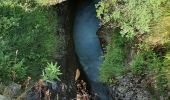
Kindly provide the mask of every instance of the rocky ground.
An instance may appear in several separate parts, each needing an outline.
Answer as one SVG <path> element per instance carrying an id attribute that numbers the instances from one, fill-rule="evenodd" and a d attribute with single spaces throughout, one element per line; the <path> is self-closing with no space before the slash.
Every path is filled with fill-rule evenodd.
<path id="1" fill-rule="evenodd" d="M 65 83 L 61 82 L 47 81 L 40 80 L 33 85 L 28 86 L 24 91 L 21 86 L 15 83 L 13 83 L 8 86 L 4 88 L 3 95 L 4 96 L 0 95 L 0 100 L 11 100 L 11 98 L 14 100 L 96 100 L 94 95 L 91 94 L 89 89 L 88 87 L 88 83 L 83 80 L 79 79 L 78 78 L 75 82 L 76 90 L 78 91 L 75 91 L 77 95 L 75 98 L 67 97 L 69 96 L 66 91 L 68 91 L 69 87 Z M 137 83 L 138 79 L 133 78 L 131 75 L 128 75 L 121 78 L 114 85 L 110 85 L 110 96 L 111 96 L 113 100 L 153 100 L 153 95 L 149 94 L 151 93 L 145 89 L 145 87 L 140 84 Z M 168 98 L 161 97 L 163 98 L 160 100 L 168 100 Z"/>
<path id="2" fill-rule="evenodd" d="M 136 80 L 130 75 L 126 75 L 128 76 L 125 76 L 119 80 L 118 81 L 116 84 L 111 86 L 111 93 L 112 97 L 116 100 L 152 100 L 151 97 L 152 97 L 150 93 L 140 84 L 137 83 L 137 78 Z"/>

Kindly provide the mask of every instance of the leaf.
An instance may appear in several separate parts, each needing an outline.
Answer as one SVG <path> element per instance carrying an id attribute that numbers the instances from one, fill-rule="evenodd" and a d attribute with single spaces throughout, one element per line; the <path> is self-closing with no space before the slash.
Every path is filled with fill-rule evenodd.
<path id="1" fill-rule="evenodd" d="M 80 70 L 78 68 L 76 71 L 75 81 L 77 81 L 77 80 L 80 76 Z"/>

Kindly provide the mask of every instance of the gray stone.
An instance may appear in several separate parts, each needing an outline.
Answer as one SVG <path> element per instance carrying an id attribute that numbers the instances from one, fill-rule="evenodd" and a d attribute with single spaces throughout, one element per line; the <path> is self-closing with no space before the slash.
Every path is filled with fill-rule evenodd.
<path id="1" fill-rule="evenodd" d="M 15 83 L 11 83 L 10 85 L 6 87 L 3 93 L 3 95 L 11 97 L 16 97 L 18 95 L 21 88 L 21 85 Z"/>
<path id="2" fill-rule="evenodd" d="M 0 95 L 0 100 L 12 100 L 10 98 L 2 95 Z"/>
<path id="3" fill-rule="evenodd" d="M 123 77 L 118 79 L 118 81 L 115 85 L 111 87 L 112 93 L 111 93 L 115 100 L 151 100 L 151 94 L 142 87 L 144 86 L 139 86 L 143 84 L 139 84 L 135 83 L 139 80 L 135 79 L 132 75 L 127 75 Z"/>

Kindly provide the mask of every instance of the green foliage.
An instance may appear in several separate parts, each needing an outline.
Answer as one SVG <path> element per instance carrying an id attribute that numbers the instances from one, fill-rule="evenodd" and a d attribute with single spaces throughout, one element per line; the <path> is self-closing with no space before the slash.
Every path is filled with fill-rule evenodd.
<path id="1" fill-rule="evenodd" d="M 61 73 L 59 68 L 61 67 L 56 65 L 58 64 L 57 63 L 53 64 L 51 61 L 51 63 L 47 63 L 47 67 L 44 69 L 43 74 L 44 75 L 42 75 L 44 80 L 50 80 L 51 81 L 55 79 L 60 80 L 59 77 L 62 73 Z"/>
<path id="2" fill-rule="evenodd" d="M 12 74 L 11 76 L 12 73 L 10 69 L 12 65 L 13 67 L 14 60 L 14 57 L 12 57 L 12 55 L 11 51 L 10 53 L 6 52 L 11 49 L 7 46 L 8 42 L 9 41 L 6 41 L 2 40 L 2 36 L 0 39 L 0 49 L 1 47 L 0 52 L 0 81 L 2 82 L 3 81 L 12 79 Z M 12 60 L 11 58 L 12 58 L 13 58 Z"/>
<path id="3" fill-rule="evenodd" d="M 150 25 L 152 21 L 157 19 L 160 15 L 161 10 L 160 7 L 163 2 L 167 0 L 102 0 L 95 6 L 98 8 L 97 11 L 97 15 L 100 20 L 101 18 L 102 24 L 109 23 L 115 24 L 116 26 L 121 28 L 121 35 L 127 37 L 127 38 L 131 38 L 137 35 L 138 34 L 142 34 L 150 31 Z"/>
<path id="4" fill-rule="evenodd" d="M 164 65 L 163 61 L 158 57 L 157 56 L 149 47 L 146 46 L 148 45 L 142 45 L 139 52 L 137 53 L 132 62 L 131 69 L 132 67 L 132 73 L 136 76 L 141 77 L 141 79 L 147 81 L 145 84 L 147 87 L 149 83 L 152 84 L 152 88 L 154 88 L 154 91 L 159 91 L 161 95 L 162 95 L 166 94 L 168 89 L 167 86 L 168 81 L 166 76 L 166 72 L 164 70 L 167 68 Z"/>
<path id="5" fill-rule="evenodd" d="M 163 58 L 162 65 L 163 66 L 160 66 L 159 74 L 156 76 L 158 76 L 157 79 L 157 87 L 156 89 L 162 93 L 164 93 L 164 95 L 166 95 L 165 91 L 166 93 L 169 89 L 170 91 L 170 76 L 169 78 L 170 74 L 170 69 L 169 64 L 170 66 L 170 59 L 169 61 L 170 55 L 169 56 L 170 42 L 170 14 L 169 16 L 170 12 L 169 13 L 170 8 L 169 7 L 170 3 L 169 2 L 166 4 L 164 4 L 163 9 L 163 16 L 161 16 L 157 22 L 158 23 L 156 23 L 152 26 L 150 34 L 146 36 L 145 40 L 143 42 L 151 47 L 151 48 L 160 49 L 158 53 L 160 52 L 162 58 Z"/>
<path id="6" fill-rule="evenodd" d="M 170 58 L 169 52 L 170 48 L 170 16 L 169 18 L 170 12 L 170 6 L 169 0 L 102 0 L 96 5 L 97 9 L 97 15 L 103 25 L 107 27 L 112 27 L 112 29 L 119 27 L 122 31 L 115 35 L 115 32 L 111 32 L 112 38 L 107 47 L 107 49 L 104 62 L 101 68 L 101 72 L 100 74 L 101 80 L 108 83 L 108 79 L 114 77 L 121 76 L 125 70 L 123 66 L 129 67 L 123 64 L 128 51 L 123 48 L 126 43 L 125 38 L 121 37 L 122 36 L 126 37 L 131 40 L 135 42 L 132 44 L 128 44 L 128 48 L 129 47 L 133 46 L 136 55 L 132 57 L 132 63 L 131 59 L 127 59 L 131 65 L 129 70 L 128 68 L 129 73 L 133 73 L 134 77 L 139 78 L 139 84 L 145 85 L 147 87 L 151 87 L 155 93 L 160 93 L 160 95 L 166 96 L 170 88 L 170 81 L 169 83 L 170 77 L 170 62 L 169 58 Z M 106 32 L 108 31 L 103 31 Z M 149 89 L 151 88 L 146 88 Z"/>
<path id="7" fill-rule="evenodd" d="M 14 63 L 14 67 L 12 67 L 11 71 L 12 69 L 12 75 L 13 81 L 18 82 L 24 81 L 22 80 L 26 78 L 26 69 L 28 68 L 24 67 L 23 66 L 24 60 L 21 60 L 21 61 L 15 64 Z"/>
<path id="8" fill-rule="evenodd" d="M 158 73 L 159 69 L 159 67 L 160 67 L 162 63 L 161 62 L 157 57 L 155 53 L 147 47 L 141 46 L 141 50 L 138 52 L 134 58 L 134 60 L 132 62 L 132 72 L 136 75 L 140 75 L 138 76 L 143 75 L 151 75 L 155 73 Z"/>
<path id="9" fill-rule="evenodd" d="M 164 16 L 170 16 L 170 0 L 167 0 L 163 5 L 162 7 L 162 11 Z"/>
<path id="10" fill-rule="evenodd" d="M 41 5 L 54 5 L 60 2 L 58 1 L 60 0 L 34 0 Z"/>
<path id="11" fill-rule="evenodd" d="M 12 70 L 15 70 L 16 76 L 16 80 L 14 81 L 21 81 L 24 77 L 29 75 L 34 78 L 38 78 L 39 77 L 42 71 L 44 65 L 45 67 L 46 62 L 53 60 L 53 54 L 55 53 L 56 57 L 60 53 L 63 47 L 63 41 L 62 43 L 63 38 L 57 34 L 58 27 L 57 26 L 58 18 L 56 12 L 54 9 L 41 7 L 32 0 L 0 0 L 0 49 L 0 73 L 1 79 L 0 81 L 11 81 L 13 76 L 12 75 Z M 17 50 L 17 55 L 16 53 Z"/>
<path id="12" fill-rule="evenodd" d="M 170 90 L 170 52 L 167 52 L 166 56 L 165 54 L 164 65 L 166 66 L 163 70 L 165 74 L 168 81 L 168 86 Z"/>
<path id="13" fill-rule="evenodd" d="M 17 18 L 9 17 L 11 18 L 6 17 L 2 16 L 4 17 L 0 17 L 0 21 L 1 19 L 0 24 L 1 36 L 7 35 L 5 34 L 8 33 L 8 30 L 13 27 L 18 26 L 19 22 L 18 24 L 19 19 Z"/>
<path id="14" fill-rule="evenodd" d="M 0 49 L 1 47 L 0 52 L 0 77 L 1 75 L 0 80 L 2 82 L 6 81 L 5 82 L 7 83 L 13 80 L 13 81 L 18 82 L 24 81 L 23 80 L 26 76 L 26 68 L 23 66 L 24 60 L 18 61 L 17 56 L 15 54 L 15 50 L 14 52 L 10 52 L 9 53 L 10 49 L 7 44 L 8 44 L 7 42 L 2 40 L 2 37 L 0 40 Z"/>
<path id="15" fill-rule="evenodd" d="M 151 28 L 151 31 L 149 35 L 147 35 L 144 41 L 145 43 L 151 46 L 155 46 L 154 47 L 161 45 L 165 47 L 167 47 L 170 43 L 170 16 L 164 16 L 162 17 L 161 17 L 157 23 Z"/>
<path id="16" fill-rule="evenodd" d="M 100 77 L 101 81 L 106 82 L 108 82 L 109 79 L 115 77 L 122 75 L 122 74 L 124 70 L 124 66 L 123 68 L 124 64 L 125 53 L 124 49 L 125 39 L 123 39 L 119 33 L 119 32 L 117 29 L 112 36 L 112 37 L 111 41 L 107 47 L 107 52 L 104 57 L 105 61 L 104 59 L 104 62 L 101 67 L 100 72 Z"/>

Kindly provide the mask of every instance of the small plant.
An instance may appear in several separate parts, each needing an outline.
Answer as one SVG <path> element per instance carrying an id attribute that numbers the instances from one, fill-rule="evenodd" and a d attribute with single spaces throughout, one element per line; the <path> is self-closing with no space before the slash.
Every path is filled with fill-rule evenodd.
<path id="1" fill-rule="evenodd" d="M 20 82 L 24 80 L 22 79 L 25 79 L 27 74 L 26 73 L 27 67 L 23 67 L 24 60 L 21 60 L 21 61 L 14 65 L 14 67 L 12 69 L 12 80 L 16 82 Z"/>
<path id="2" fill-rule="evenodd" d="M 59 68 L 61 67 L 56 65 L 58 64 L 57 63 L 53 64 L 51 61 L 51 63 L 47 63 L 47 67 L 44 69 L 43 74 L 44 75 L 42 75 L 44 80 L 52 80 L 56 79 L 60 81 L 59 76 L 63 73 L 61 73 Z"/>

